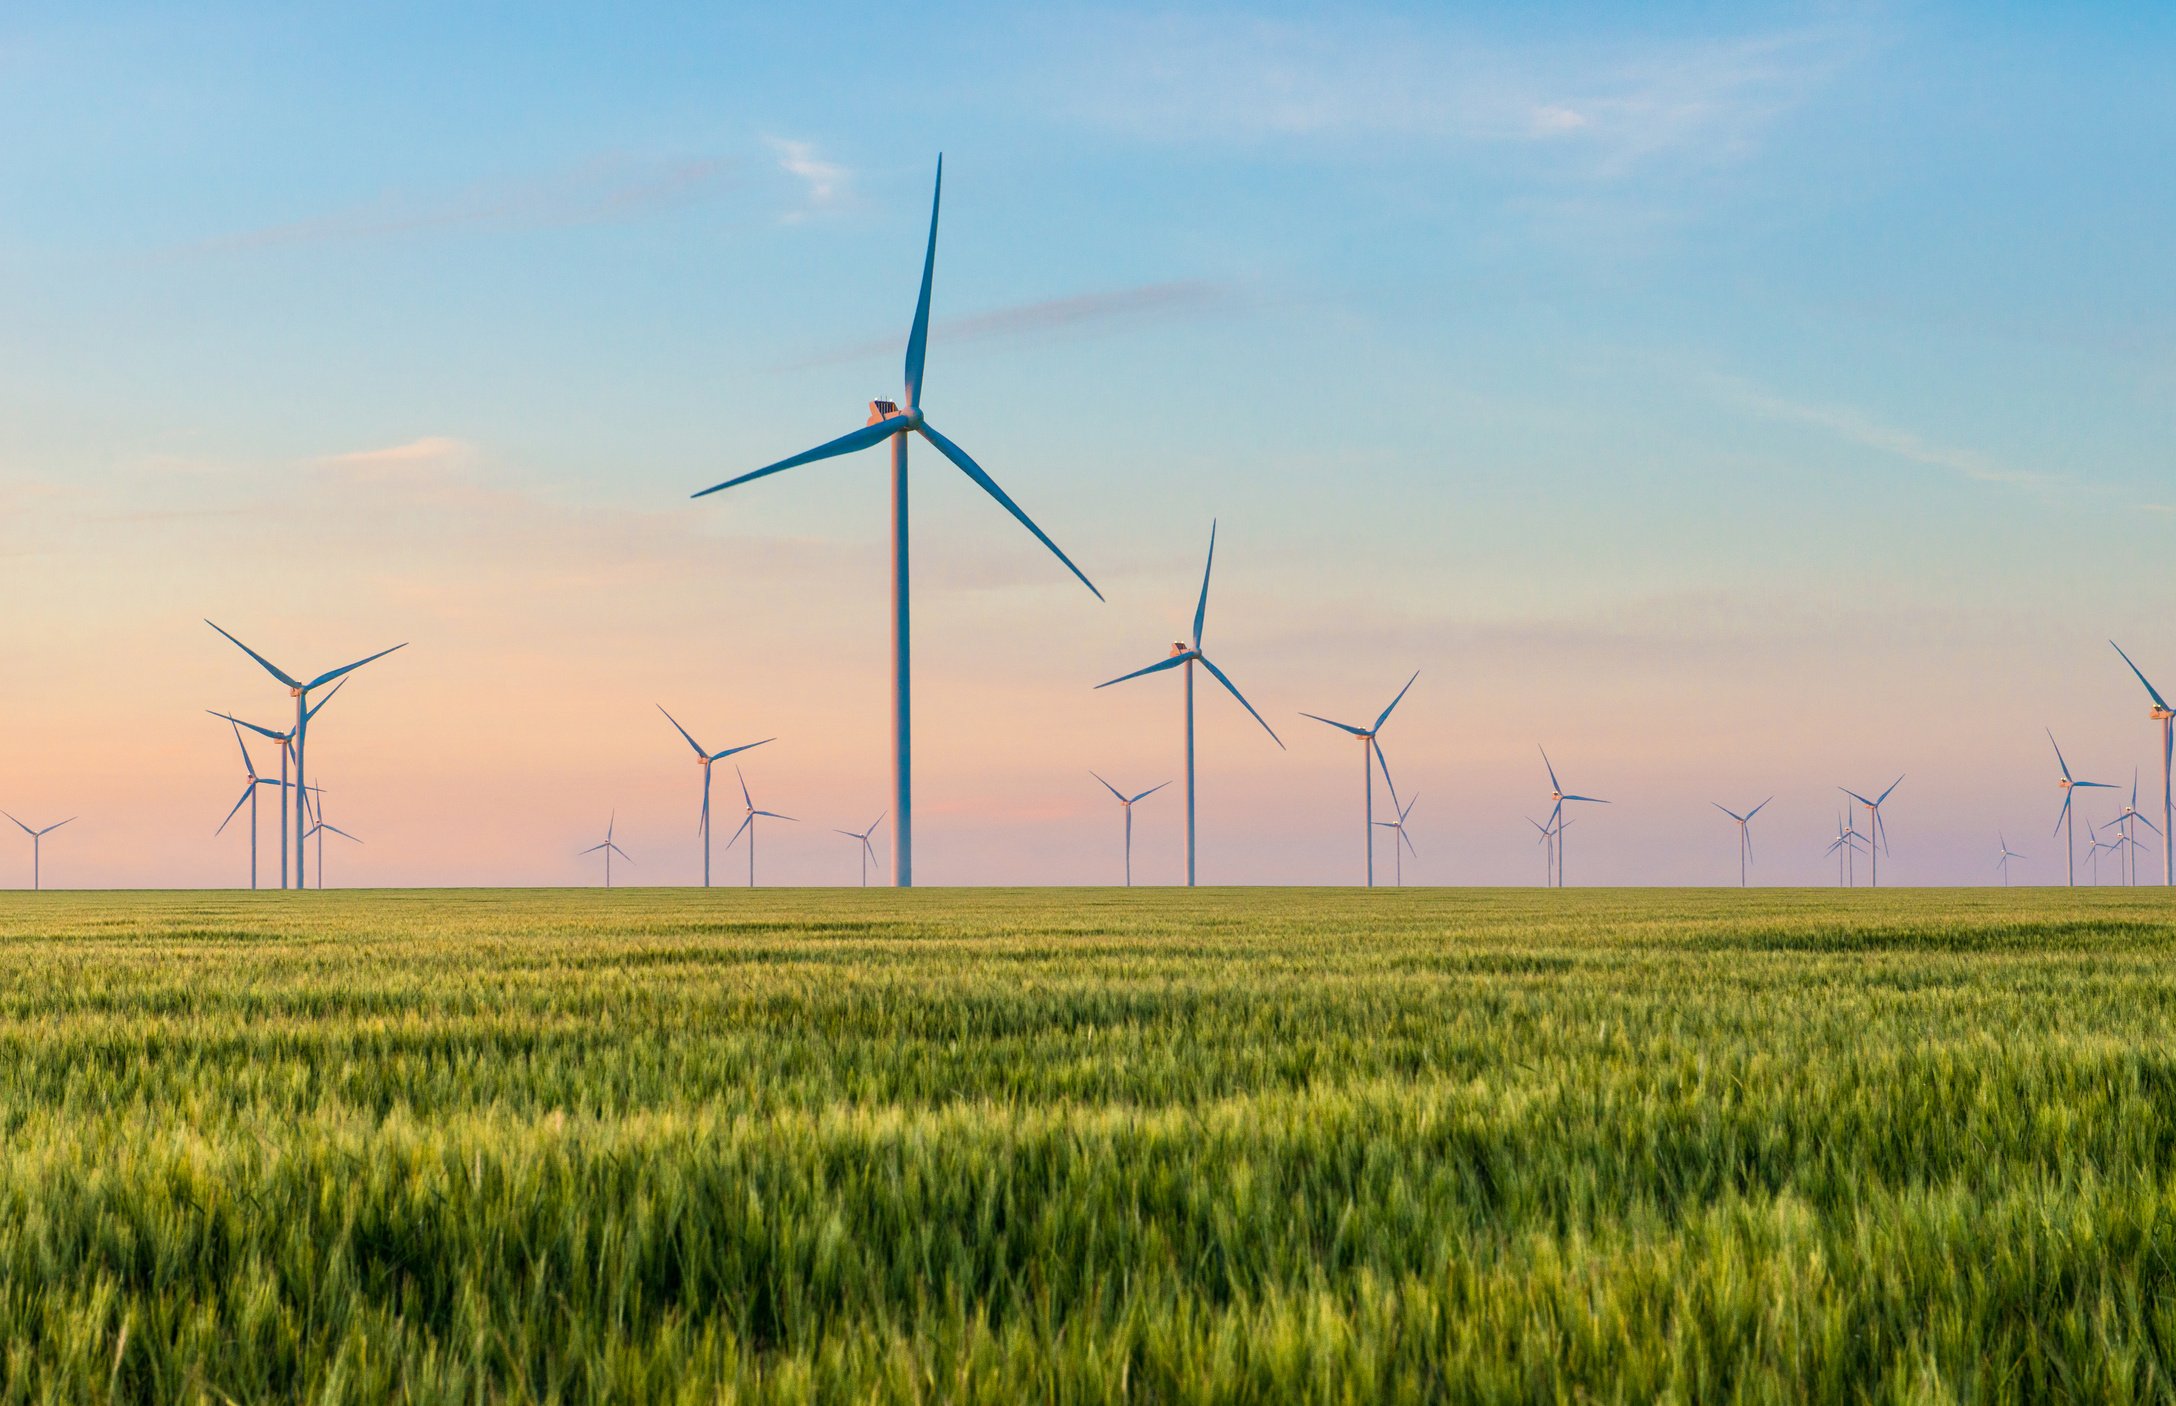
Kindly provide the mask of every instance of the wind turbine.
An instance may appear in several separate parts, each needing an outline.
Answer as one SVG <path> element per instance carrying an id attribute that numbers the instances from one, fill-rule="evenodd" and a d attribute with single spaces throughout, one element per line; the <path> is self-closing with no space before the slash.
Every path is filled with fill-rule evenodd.
<path id="1" fill-rule="evenodd" d="M 230 726 L 245 768 L 246 781 L 243 793 L 215 831 L 215 835 L 222 833 L 244 804 L 248 804 L 251 811 L 250 829 L 250 887 L 253 892 L 258 888 L 258 849 L 259 831 L 257 797 L 259 789 L 267 785 L 285 787 L 285 782 L 259 777 L 255 771 L 252 759 L 240 734 L 240 726 L 230 719 Z"/>
<path id="2" fill-rule="evenodd" d="M 2114 823 L 2120 828 L 2126 846 L 2125 859 L 2129 862 L 2130 884 L 2136 885 L 2136 865 L 2135 852 L 2144 850 L 2144 846 L 2137 842 L 2131 828 L 2133 822 L 2144 825 L 2158 834 L 2163 834 L 2137 807 L 2138 775 L 2134 767 L 2134 778 L 2129 801 Z"/>
<path id="3" fill-rule="evenodd" d="M 1378 743 L 1378 733 L 1417 677 L 1417 671 L 1381 713 L 1372 727 L 1362 727 L 1303 712 L 1303 716 L 1339 729 L 1359 739 L 1362 743 L 1363 763 L 1365 873 L 1367 886 L 1374 887 L 1372 786 L 1374 770 L 1379 767 L 1392 793 L 1394 809 L 1397 804 L 1394 786 Z"/>
<path id="4" fill-rule="evenodd" d="M 280 865 L 279 888 L 288 888 L 289 856 L 288 799 L 292 787 L 288 777 L 294 729 L 279 731 L 240 719 L 216 710 L 206 710 L 210 715 L 221 718 L 276 742 L 279 746 L 281 764 L 280 787 Z M 313 719 L 344 686 L 344 679 L 327 692 L 325 696 L 307 709 L 307 716 Z M 301 887 L 298 862 L 295 887 Z"/>
<path id="5" fill-rule="evenodd" d="M 1562 813 L 1565 802 L 1611 804 L 1608 800 L 1564 793 L 1544 748 L 1540 748 L 1550 780 L 1552 803 L 1551 824 L 1555 831 L 1557 860 L 1556 865 L 1556 885 L 1563 888 L 1565 874 Z"/>
<path id="6" fill-rule="evenodd" d="M 1409 849 L 1417 855 L 1407 832 L 1406 822 L 1417 799 L 1417 794 L 1398 808 L 1396 820 L 1371 822 L 1376 826 L 1394 831 L 1394 884 L 1402 888 L 1402 853 Z"/>
<path id="7" fill-rule="evenodd" d="M 1740 833 L 1741 887 L 1747 887 L 1747 867 L 1751 853 L 1749 826 L 1751 819 L 1772 800 L 1772 796 L 1741 815 L 1717 803 L 1711 803 L 1734 821 L 1738 826 Z"/>
<path id="8" fill-rule="evenodd" d="M 80 817 L 73 817 L 39 829 L 33 829 L 7 812 L 0 810 L 0 814 L 17 824 L 33 841 L 33 886 L 34 892 L 42 887 L 42 877 L 41 854 L 43 837 Z"/>
<path id="9" fill-rule="evenodd" d="M 1834 854 L 1838 857 L 1839 869 L 1839 885 L 1844 886 L 1855 886 L 1855 857 L 1859 847 L 1859 837 L 1847 818 L 1840 814 L 1838 834 L 1825 850 L 1825 854 Z"/>
<path id="10" fill-rule="evenodd" d="M 2098 853 L 2105 848 L 2117 852 L 2120 858 L 2122 845 L 2120 839 L 2113 841 L 2103 841 L 2098 834 L 2099 828 L 2089 823 L 2089 862 L 2091 866 L 2090 883 L 2097 886 L 2098 882 L 2097 865 Z"/>
<path id="11" fill-rule="evenodd" d="M 316 871 L 317 887 L 321 892 L 324 886 L 323 869 L 323 835 L 328 831 L 358 844 L 363 843 L 359 838 L 325 821 L 322 814 L 322 801 L 318 800 L 313 805 L 317 818 L 305 833 L 309 836 L 315 836 L 317 843 Z M 321 796 L 322 792 L 320 788 L 313 787 L 308 789 Z"/>
<path id="12" fill-rule="evenodd" d="M 206 623 L 247 654 L 276 679 L 289 688 L 296 704 L 296 721 L 290 744 L 294 754 L 294 785 L 299 793 L 306 783 L 305 763 L 307 728 L 313 710 L 308 707 L 308 696 L 314 690 L 406 646 L 405 642 L 321 674 L 304 682 L 283 671 L 228 632 L 207 619 Z M 302 807 L 297 804 L 294 824 L 296 887 L 301 888 L 304 824 Z"/>
<path id="13" fill-rule="evenodd" d="M 1191 646 L 1174 642 L 1169 657 L 1096 686 L 1100 689 L 1149 674 L 1184 666 L 1185 770 L 1187 853 L 1187 885 L 1195 886 L 1197 869 L 1196 788 L 1194 708 L 1194 666 L 1197 662 L 1228 691 L 1283 749 L 1281 739 L 1220 669 L 1203 653 L 1202 640 L 1208 591 L 1213 564 L 1216 526 L 1213 520 L 1202 586 L 1193 620 Z"/>
<path id="14" fill-rule="evenodd" d="M 874 859 L 873 846 L 870 837 L 885 817 L 882 813 L 865 831 L 857 832 L 840 829 L 834 832 L 855 840 L 859 843 L 861 854 L 861 878 L 862 886 L 867 887 L 869 863 Z"/>
<path id="15" fill-rule="evenodd" d="M 616 825 L 616 809 L 608 820 L 607 834 L 603 842 L 580 852 L 578 857 L 602 851 L 604 855 L 604 886 L 608 889 L 612 887 L 611 870 L 611 861 L 614 854 L 632 864 L 632 858 L 614 842 L 613 836 Z"/>
<path id="16" fill-rule="evenodd" d="M 2010 878 L 2008 866 L 2010 860 L 2028 857 L 2009 849 L 2005 837 L 1998 831 L 1998 840 L 2000 848 L 1996 867 L 2001 871 L 2004 887 L 2010 886 Z"/>
<path id="17" fill-rule="evenodd" d="M 1552 826 L 1544 824 L 1529 817 L 1525 817 L 1530 825 L 1536 829 L 1539 836 L 1537 843 L 1545 848 L 1545 887 L 1555 887 L 1555 846 L 1556 831 Z"/>
<path id="18" fill-rule="evenodd" d="M 2072 803 L 2074 790 L 2083 788 L 2114 789 L 2113 784 L 2074 780 L 2050 728 L 2046 731 L 2057 756 L 2061 774 L 2058 784 L 2064 795 L 2055 829 L 2065 835 L 2068 884 L 2075 887 L 2075 864 L 2073 807 Z"/>
<path id="19" fill-rule="evenodd" d="M 1901 775 L 1876 798 L 1869 799 L 1847 788 L 1837 788 L 1869 811 L 1869 832 L 1863 836 L 1870 862 L 1870 886 L 1878 887 L 1878 861 L 1880 854 L 1887 851 L 1886 833 L 1879 809 L 1905 777 Z"/>
<path id="20" fill-rule="evenodd" d="M 703 887 L 711 887 L 711 854 L 710 799 L 712 765 L 715 761 L 765 744 L 775 737 L 714 752 L 707 751 L 659 704 L 659 710 L 692 748 L 703 771 L 702 801 L 698 828 L 703 838 Z"/>
<path id="21" fill-rule="evenodd" d="M 814 448 L 695 493 L 698 498 L 797 466 L 853 452 L 891 440 L 892 554 L 893 812 L 897 813 L 893 837 L 893 883 L 901 887 L 912 886 L 912 842 L 908 482 L 908 432 L 918 433 L 1003 507 L 1101 600 L 1101 594 L 1072 561 L 966 452 L 924 420 L 921 400 L 941 191 L 942 159 L 940 155 L 926 254 L 917 305 L 907 344 L 904 371 L 906 409 L 884 400 L 872 401 L 867 425 Z"/>
<path id="22" fill-rule="evenodd" d="M 1105 786 L 1120 803 L 1124 813 L 1124 864 L 1125 886 L 1131 887 L 1130 857 L 1132 828 L 1132 805 L 1169 785 L 1168 781 L 1129 797 L 1098 774 L 1091 771 L 1091 775 Z"/>
<path id="23" fill-rule="evenodd" d="M 2164 802 L 2164 820 L 2159 832 L 2163 838 L 2164 884 L 2176 884 L 2176 842 L 2172 842 L 2172 836 L 2176 836 L 2176 792 L 2172 792 L 2172 763 L 2176 763 L 2176 729 L 2172 729 L 2172 720 L 2176 720 L 2176 713 L 2124 651 L 2111 640 L 2111 645 L 2131 668 L 2152 699 L 2148 717 L 2160 723 L 2163 744 Z"/>
<path id="24" fill-rule="evenodd" d="M 743 792 L 746 811 L 743 821 L 729 840 L 728 850 L 737 842 L 743 832 L 747 833 L 749 839 L 748 856 L 748 887 L 755 887 L 755 822 L 758 817 L 795 821 L 794 817 L 759 809 L 754 807 L 744 776 L 736 765 L 736 775 L 739 779 Z"/>

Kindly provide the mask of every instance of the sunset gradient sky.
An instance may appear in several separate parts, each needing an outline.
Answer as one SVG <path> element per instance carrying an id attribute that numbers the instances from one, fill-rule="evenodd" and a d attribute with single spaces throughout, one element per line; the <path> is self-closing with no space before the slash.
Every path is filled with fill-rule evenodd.
<path id="1" fill-rule="evenodd" d="M 312 731 L 331 819 L 368 842 L 328 856 L 333 884 L 589 882 L 608 812 L 642 883 L 693 880 L 699 772 L 658 702 L 712 747 L 777 734 L 746 761 L 759 804 L 802 818 L 764 836 L 765 882 L 853 882 L 856 829 L 886 806 L 886 462 L 872 452 L 691 503 L 689 492 L 859 425 L 870 397 L 896 395 L 936 152 L 948 174 L 925 404 L 1104 589 L 1100 605 L 975 488 L 925 451 L 916 468 L 918 879 L 933 884 L 1115 880 L 1120 814 L 1088 769 L 1135 790 L 1178 775 L 1177 678 L 1090 687 L 1157 657 L 1187 626 L 1211 518 L 1221 522 L 1209 648 L 1286 740 L 1282 753 L 1227 699 L 1202 702 L 1203 881 L 1345 883 L 1358 876 L 1358 745 L 1297 713 L 1368 719 L 1420 668 L 1384 745 L 1416 807 L 1411 881 L 1538 882 L 1543 743 L 1570 787 L 1613 799 L 1570 832 L 1574 883 L 1734 881 L 1735 829 L 1709 806 L 1778 798 L 1755 826 L 1757 880 L 1824 882 L 1839 793 L 1909 775 L 1889 810 L 1897 882 L 1988 882 L 2000 828 L 2031 882 L 2060 877 L 2051 725 L 2082 776 L 2127 783 L 2157 742 L 2108 635 L 2176 687 L 2176 181 L 2176 11 L 2164 6 L 1815 5 L 1130 7 L 504 6 L 59 5 L 30 0 L 0 18 L 0 805 L 35 825 L 82 813 L 47 844 L 46 876 L 61 886 L 237 883 L 245 842 L 211 835 L 241 779 L 213 706 L 276 723 L 288 701 L 204 616 L 300 673 L 411 642 L 358 676 Z M 1135 872 L 1148 883 L 1182 876 L 1177 787 L 1141 806 Z M 29 841 L 0 835 L 0 883 L 28 882 Z"/>

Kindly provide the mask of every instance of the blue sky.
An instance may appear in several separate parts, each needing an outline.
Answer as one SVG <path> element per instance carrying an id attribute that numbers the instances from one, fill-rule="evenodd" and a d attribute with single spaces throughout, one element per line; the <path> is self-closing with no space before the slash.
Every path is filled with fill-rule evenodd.
<path id="1" fill-rule="evenodd" d="M 1210 517 L 1224 524 L 1211 645 L 1291 746 L 1279 754 L 1235 711 L 1204 719 L 1205 875 L 1336 882 L 1355 866 L 1347 750 L 1295 711 L 1370 715 L 1414 667 L 1424 675 L 1385 744 L 1418 791 L 1422 879 L 1526 878 L 1540 744 L 1618 806 L 1588 823 L 1575 865 L 1596 882 L 1720 879 L 1733 850 L 1712 809 L 1773 793 L 1765 877 L 1815 881 L 1836 793 L 1908 771 L 1894 873 L 1933 883 L 1981 879 L 1999 825 L 2052 876 L 2046 724 L 2111 780 L 2150 760 L 2151 737 L 2105 635 L 2176 677 L 2176 639 L 2159 596 L 2176 527 L 2176 278 L 2170 268 L 2176 14 L 2140 5 L 2004 13 L 1936 5 L 846 9 L 102 7 L 15 6 L 0 28 L 0 563 L 19 610 L 0 705 L 40 742 L 0 775 L 27 810 L 83 810 L 82 881 L 219 882 L 235 859 L 201 817 L 224 810 L 227 759 L 194 708 L 268 706 L 199 615 L 314 662 L 413 637 L 325 747 L 361 831 L 356 881 L 580 879 L 566 853 L 616 804 L 669 882 L 691 868 L 685 770 L 650 703 L 781 742 L 765 780 L 811 833 L 766 843 L 778 881 L 851 877 L 822 833 L 882 807 L 882 482 L 873 456 L 688 504 L 686 492 L 859 424 L 866 399 L 895 392 L 936 151 L 948 167 L 927 404 L 1106 590 L 1100 607 L 956 475 L 918 468 L 924 873 L 941 882 L 1102 878 L 1116 821 L 1085 768 L 1148 786 L 1175 766 L 1175 696 L 1085 689 L 1148 658 L 1188 613 Z M 1142 810 L 1144 876 L 1175 872 L 1174 815 Z"/>

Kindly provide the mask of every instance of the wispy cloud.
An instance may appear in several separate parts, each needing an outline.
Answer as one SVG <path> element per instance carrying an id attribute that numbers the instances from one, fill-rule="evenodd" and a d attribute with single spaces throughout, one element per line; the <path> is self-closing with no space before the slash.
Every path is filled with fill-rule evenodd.
<path id="1" fill-rule="evenodd" d="M 1067 35 L 1064 79 L 1039 83 L 1085 121 L 1164 142 L 1335 141 L 1507 145 L 1555 154 L 1585 174 L 1611 179 L 1667 161 L 1710 163 L 1741 157 L 1781 117 L 1799 106 L 1869 45 L 1863 30 L 1838 24 L 1732 37 L 1514 45 L 1437 25 L 1342 14 L 1317 20 L 1283 21 L 1234 16 L 1099 17 Z"/>
<path id="2" fill-rule="evenodd" d="M 341 242 L 361 242 L 464 229 L 500 231 L 585 225 L 626 220 L 710 198 L 730 184 L 735 163 L 715 156 L 660 160 L 613 155 L 593 159 L 557 172 L 521 180 L 481 182 L 461 190 L 434 195 L 398 191 L 346 209 L 222 235 L 194 244 L 181 252 L 219 253 Z"/>
<path id="3" fill-rule="evenodd" d="M 2060 475 L 2008 465 L 1977 449 L 1944 444 L 1906 428 L 1886 423 L 1852 407 L 1797 402 L 1736 378 L 1718 377 L 1712 382 L 1726 398 L 1743 409 L 1766 418 L 1813 427 L 1851 444 L 1903 461 L 1943 471 L 1976 482 L 2040 489 L 2059 487 L 2066 481 Z"/>
<path id="4" fill-rule="evenodd" d="M 382 448 L 348 452 L 322 457 L 315 462 L 348 477 L 373 481 L 432 479 L 471 468 L 478 460 L 475 446 L 459 438 L 433 435 Z"/>
<path id="5" fill-rule="evenodd" d="M 852 173 L 844 166 L 821 156 L 812 142 L 775 137 L 765 138 L 776 158 L 779 169 L 801 183 L 803 205 L 782 217 L 790 223 L 836 207 L 851 199 Z"/>
<path id="6" fill-rule="evenodd" d="M 1241 295 L 1229 284 L 1200 279 L 1167 281 L 1034 301 L 933 323 L 931 340 L 952 343 L 1055 334 L 1109 324 L 1212 315 L 1230 311 L 1242 303 Z M 904 332 L 824 350 L 789 365 L 788 369 L 855 361 L 900 351 L 903 345 Z"/>

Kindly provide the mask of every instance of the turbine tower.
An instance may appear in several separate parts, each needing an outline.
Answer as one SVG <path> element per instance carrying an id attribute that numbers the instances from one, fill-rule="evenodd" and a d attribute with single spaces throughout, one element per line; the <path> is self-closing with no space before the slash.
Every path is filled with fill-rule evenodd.
<path id="1" fill-rule="evenodd" d="M 715 761 L 763 745 L 776 738 L 770 738 L 713 752 L 707 751 L 659 704 L 659 710 L 693 749 L 703 773 L 702 798 L 698 829 L 703 839 L 703 887 L 711 887 L 711 857 L 710 800 L 712 765 Z"/>
<path id="2" fill-rule="evenodd" d="M 910 694 L 908 432 L 918 433 L 1012 515 L 1101 600 L 1101 594 L 1073 562 L 966 452 L 940 433 L 922 417 L 921 397 L 941 193 L 942 159 L 940 155 L 920 292 L 906 348 L 904 372 L 906 409 L 884 400 L 873 401 L 865 427 L 692 495 L 698 498 L 797 466 L 853 452 L 891 440 L 892 638 L 892 675 L 893 811 L 897 816 L 893 837 L 893 884 L 903 888 L 912 884 L 911 713 Z"/>
<path id="3" fill-rule="evenodd" d="M 1544 749 L 1540 748 L 1550 780 L 1552 807 L 1550 818 L 1551 828 L 1554 832 L 1556 855 L 1556 885 L 1563 888 L 1565 871 L 1563 837 L 1564 824 L 1563 807 L 1566 802 L 1610 804 L 1607 800 L 1564 792 Z"/>
<path id="4" fill-rule="evenodd" d="M 612 888 L 611 865 L 612 857 L 616 854 L 631 865 L 632 859 L 614 841 L 614 831 L 616 827 L 616 809 L 608 820 L 607 834 L 603 842 L 579 852 L 578 857 L 600 852 L 604 854 L 604 886 L 608 889 Z"/>
<path id="5" fill-rule="evenodd" d="M 283 671 L 228 632 L 207 619 L 205 622 L 247 654 L 276 679 L 288 688 L 295 700 L 296 720 L 291 741 L 294 758 L 294 786 L 299 796 L 306 785 L 305 764 L 307 729 L 313 710 L 307 705 L 310 692 L 406 646 L 404 642 L 354 662 L 326 672 L 304 682 Z M 304 829 L 303 807 L 297 803 L 294 822 L 296 887 L 301 888 Z"/>
<path id="6" fill-rule="evenodd" d="M 1124 813 L 1124 882 L 1127 887 L 1132 886 L 1130 862 L 1132 827 L 1132 807 L 1137 802 L 1170 785 L 1168 781 L 1129 797 L 1098 774 L 1091 771 L 1091 775 L 1105 786 L 1120 803 Z"/>
<path id="7" fill-rule="evenodd" d="M 736 843 L 744 831 L 748 836 L 748 887 L 753 888 L 755 884 L 755 855 L 756 833 L 755 821 L 759 817 L 795 821 L 794 817 L 755 808 L 744 776 L 736 765 L 736 773 L 743 791 L 745 811 L 744 820 L 729 840 L 728 850 Z"/>
<path id="8" fill-rule="evenodd" d="M 2022 859 L 2028 857 L 2010 849 L 2007 845 L 2006 838 L 1998 831 L 1999 852 L 1996 866 L 2001 872 L 2004 887 L 2010 887 L 2009 861 L 2013 859 Z"/>
<path id="9" fill-rule="evenodd" d="M 215 710 L 205 710 L 210 714 L 252 731 L 278 744 L 281 764 L 280 786 L 280 871 L 278 888 L 288 888 L 289 854 L 288 799 L 292 788 L 289 778 L 289 768 L 293 753 L 293 727 L 280 731 L 233 717 L 229 714 Z M 324 697 L 308 708 L 307 716 L 312 719 L 344 688 L 345 679 L 334 685 Z M 296 887 L 301 887 L 298 876 Z"/>
<path id="10" fill-rule="evenodd" d="M 861 886 L 866 887 L 868 883 L 868 867 L 874 856 L 873 846 L 870 837 L 885 817 L 882 813 L 866 830 L 859 832 L 840 829 L 834 833 L 856 840 L 860 846 L 861 868 Z"/>
<path id="11" fill-rule="evenodd" d="M 1216 527 L 1213 521 L 1202 586 L 1193 620 L 1191 646 L 1174 642 L 1168 658 L 1097 685 L 1098 689 L 1168 669 L 1184 667 L 1185 779 L 1188 887 L 1196 885 L 1197 867 L 1196 785 L 1194 706 L 1194 666 L 1197 662 L 1245 708 L 1283 750 L 1281 739 L 1220 669 L 1203 653 L 1202 642 L 1207 597 L 1213 563 Z"/>
<path id="12" fill-rule="evenodd" d="M 33 891 L 42 888 L 42 840 L 44 836 L 71 822 L 76 816 L 39 829 L 34 829 L 7 812 L 0 811 L 0 815 L 4 815 L 33 839 Z"/>
<path id="13" fill-rule="evenodd" d="M 1378 733 L 1417 677 L 1417 670 L 1399 693 L 1381 713 L 1371 728 L 1339 722 L 1316 714 L 1302 712 L 1301 716 L 1324 723 L 1352 735 L 1361 741 L 1363 754 L 1364 824 L 1363 831 L 1366 886 L 1374 887 L 1372 786 L 1374 770 L 1379 767 L 1391 791 L 1394 810 L 1397 804 L 1394 787 L 1378 742 Z"/>
<path id="14" fill-rule="evenodd" d="M 1398 808 L 1395 820 L 1372 822 L 1376 826 L 1393 831 L 1394 872 L 1394 885 L 1402 888 L 1402 852 L 1411 851 L 1417 855 L 1407 832 L 1407 820 L 1418 798 L 1417 794 Z"/>
<path id="15" fill-rule="evenodd" d="M 1863 837 L 1870 863 L 1870 886 L 1878 888 L 1878 857 L 1888 850 L 1885 827 L 1881 817 L 1880 808 L 1905 777 L 1901 775 L 1876 798 L 1870 799 L 1846 788 L 1837 788 L 1869 811 L 1869 830 Z"/>
<path id="16" fill-rule="evenodd" d="M 1740 834 L 1739 854 L 1741 862 L 1741 888 L 1747 887 L 1747 869 L 1751 856 L 1749 825 L 1752 818 L 1774 798 L 1771 796 L 1742 815 L 1716 803 L 1711 803 L 1736 823 Z"/>
<path id="17" fill-rule="evenodd" d="M 2172 763 L 2176 763 L 2176 730 L 2172 730 L 2172 721 L 2176 721 L 2176 714 L 2134 662 L 2111 640 L 2110 642 L 2145 687 L 2151 701 L 2149 717 L 2160 724 L 2163 744 L 2164 818 L 2159 832 L 2163 840 L 2164 884 L 2176 884 L 2176 826 L 2176 793 L 2172 793 Z"/>
<path id="18" fill-rule="evenodd" d="M 2061 775 L 2057 784 L 2064 795 L 2054 831 L 2065 835 L 2067 878 L 2069 886 L 2075 887 L 2075 862 L 2073 808 L 2073 794 L 2075 789 L 2089 788 L 2100 789 L 2115 789 L 2112 784 L 2074 779 L 2050 729 L 2046 730 L 2057 757 Z"/>
<path id="19" fill-rule="evenodd" d="M 265 786 L 281 786 L 284 790 L 285 782 L 259 777 L 255 771 L 253 761 L 240 734 L 240 725 L 230 720 L 230 726 L 244 765 L 246 780 L 243 793 L 215 831 L 215 837 L 223 831 L 246 802 L 252 814 L 249 824 L 250 838 L 250 890 L 258 890 L 258 852 L 259 832 L 257 796 L 259 789 Z"/>

